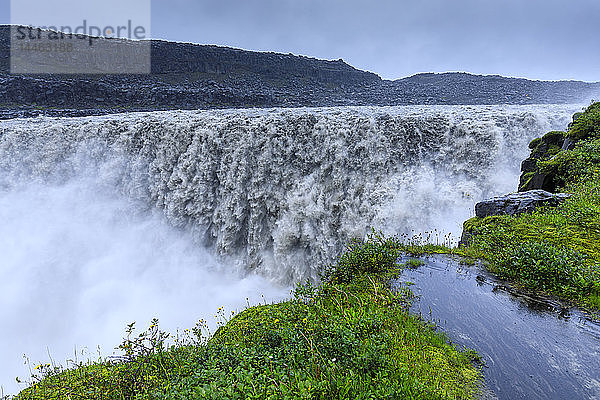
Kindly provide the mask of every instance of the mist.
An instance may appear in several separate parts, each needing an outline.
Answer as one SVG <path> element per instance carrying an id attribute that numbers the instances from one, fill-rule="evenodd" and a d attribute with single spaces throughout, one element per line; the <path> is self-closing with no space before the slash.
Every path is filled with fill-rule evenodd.
<path id="1" fill-rule="evenodd" d="M 170 227 L 159 213 L 154 213 L 111 190 L 89 176 L 72 178 L 63 183 L 49 185 L 38 181 L 0 192 L 0 252 L 2 259 L 0 263 L 0 318 L 3 328 L 0 332 L 0 381 L 5 393 L 13 393 L 19 390 L 14 377 L 27 378 L 30 371 L 24 363 L 24 354 L 30 359 L 31 367 L 50 360 L 63 365 L 67 359 L 98 359 L 98 345 L 103 355 L 109 355 L 120 342 L 127 324 L 136 321 L 138 330 L 146 328 L 153 317 L 159 318 L 161 328 L 173 333 L 178 329 L 192 328 L 200 318 L 207 319 L 210 325 L 215 326 L 214 314 L 218 307 L 224 307 L 228 312 L 243 309 L 248 300 L 251 304 L 280 299 L 289 294 L 289 289 L 275 286 L 263 278 L 238 271 L 231 265 L 219 262 L 207 251 L 196 244 L 188 233 Z"/>

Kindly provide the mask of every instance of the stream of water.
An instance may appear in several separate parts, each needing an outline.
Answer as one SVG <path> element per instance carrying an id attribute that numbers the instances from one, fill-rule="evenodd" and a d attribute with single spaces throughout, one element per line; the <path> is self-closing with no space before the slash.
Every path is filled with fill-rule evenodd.
<path id="1" fill-rule="evenodd" d="M 407 269 L 401 274 L 400 282 L 411 282 L 410 288 L 418 297 L 412 307 L 412 311 L 435 323 L 459 346 L 477 350 L 486 365 L 483 369 L 486 385 L 500 399 L 600 399 L 600 322 L 591 319 L 580 311 L 566 307 L 555 301 L 532 297 L 516 292 L 476 267 L 467 267 L 454 260 L 444 256 L 434 256 L 424 259 L 424 265 L 416 269 Z"/>

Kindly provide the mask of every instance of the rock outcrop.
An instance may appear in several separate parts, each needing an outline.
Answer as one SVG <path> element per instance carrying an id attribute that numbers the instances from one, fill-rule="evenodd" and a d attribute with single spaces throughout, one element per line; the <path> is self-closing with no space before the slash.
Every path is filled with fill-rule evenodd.
<path id="1" fill-rule="evenodd" d="M 560 190 L 566 183 L 563 178 L 558 175 L 556 166 L 549 166 L 548 161 L 554 160 L 561 152 L 573 150 L 579 141 L 597 133 L 594 132 L 594 123 L 590 129 L 589 122 L 586 126 L 585 119 L 579 120 L 585 114 L 580 112 L 573 115 L 572 121 L 568 127 L 567 132 L 557 131 L 550 132 L 540 138 L 534 139 L 529 145 L 531 152 L 530 156 L 521 163 L 521 175 L 518 190 L 521 192 L 538 189 L 554 192 Z M 600 106 L 591 105 L 592 111 L 599 108 Z"/>
<path id="2" fill-rule="evenodd" d="M 555 206 L 570 197 L 570 194 L 562 193 L 555 194 L 542 190 L 532 190 L 530 191 L 510 194 L 501 197 L 497 197 L 477 203 L 475 207 L 475 213 L 478 218 L 483 218 L 496 215 L 516 215 L 534 211 L 536 208 L 544 206 Z"/>
<path id="3" fill-rule="evenodd" d="M 553 192 L 556 190 L 556 183 L 553 176 L 541 172 L 538 166 L 539 161 L 549 160 L 561 151 L 566 139 L 566 133 L 561 131 L 554 131 L 548 133 L 541 138 L 534 139 L 529 145 L 531 152 L 530 156 L 521 163 L 521 174 L 518 191 L 523 192 L 538 189 Z"/>
<path id="4" fill-rule="evenodd" d="M 475 205 L 475 209 L 476 217 L 466 221 L 463 225 L 463 230 L 461 238 L 459 242 L 459 246 L 468 246 L 476 235 L 476 231 L 473 227 L 477 225 L 477 220 L 487 217 L 507 215 L 516 215 L 529 212 L 533 212 L 537 207 L 549 207 L 556 206 L 572 195 L 565 193 L 558 193 L 554 194 L 543 190 L 530 190 L 532 191 L 514 193 L 503 196 L 490 199 L 480 202 Z"/>

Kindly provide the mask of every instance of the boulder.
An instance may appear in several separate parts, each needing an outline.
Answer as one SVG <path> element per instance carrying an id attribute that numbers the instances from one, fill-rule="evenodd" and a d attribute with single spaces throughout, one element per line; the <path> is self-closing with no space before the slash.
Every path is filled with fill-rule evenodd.
<path id="1" fill-rule="evenodd" d="M 531 212 L 541 206 L 555 206 L 571 196 L 570 194 L 562 193 L 553 194 L 544 190 L 529 190 L 531 191 L 521 192 L 505 195 L 507 196 L 497 197 L 477 203 L 475 207 L 475 213 L 477 217 L 482 218 L 495 215 L 515 215 L 527 212 Z"/>

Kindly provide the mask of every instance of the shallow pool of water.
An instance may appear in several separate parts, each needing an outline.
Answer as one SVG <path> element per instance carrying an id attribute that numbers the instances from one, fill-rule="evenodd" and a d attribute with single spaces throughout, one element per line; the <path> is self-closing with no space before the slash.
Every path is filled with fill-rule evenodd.
<path id="1" fill-rule="evenodd" d="M 600 323 L 589 318 L 581 312 L 551 300 L 534 298 L 516 292 L 488 274 L 475 267 L 467 267 L 452 259 L 442 256 L 432 256 L 424 260 L 424 265 L 416 269 L 405 269 L 398 282 L 412 282 L 411 289 L 418 297 L 411 308 L 412 313 L 421 313 L 423 318 L 434 322 L 458 345 L 477 350 L 485 364 L 483 371 L 487 387 L 500 399 L 600 399 Z"/>

